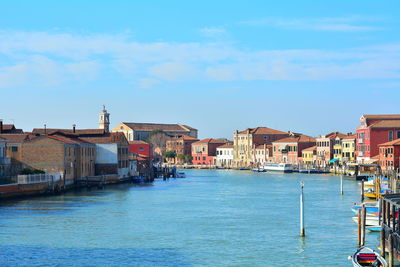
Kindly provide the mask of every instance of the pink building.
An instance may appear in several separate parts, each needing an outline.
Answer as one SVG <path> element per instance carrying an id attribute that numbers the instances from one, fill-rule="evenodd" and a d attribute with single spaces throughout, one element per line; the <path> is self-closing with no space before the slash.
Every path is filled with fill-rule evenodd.
<path id="1" fill-rule="evenodd" d="M 356 150 L 357 162 L 362 163 L 367 163 L 371 162 L 372 158 L 379 155 L 379 150 L 378 145 L 384 143 L 392 141 L 396 139 L 400 138 L 400 114 L 395 115 L 363 115 L 360 119 L 360 126 L 356 130 L 357 137 L 356 140 Z"/>
<path id="2" fill-rule="evenodd" d="M 219 140 L 210 138 L 208 138 L 192 143 L 192 163 L 195 165 L 215 165 L 216 163 L 216 151 L 217 147 L 227 144 L 225 143 L 227 142 Z"/>
<path id="3" fill-rule="evenodd" d="M 273 150 L 273 157 L 275 162 L 285 162 L 292 164 L 298 164 L 301 159 L 302 155 L 302 150 L 303 150 L 309 147 L 315 146 L 316 142 L 316 139 L 312 137 L 300 134 L 301 135 L 296 135 L 289 137 L 285 138 L 272 142 Z"/>

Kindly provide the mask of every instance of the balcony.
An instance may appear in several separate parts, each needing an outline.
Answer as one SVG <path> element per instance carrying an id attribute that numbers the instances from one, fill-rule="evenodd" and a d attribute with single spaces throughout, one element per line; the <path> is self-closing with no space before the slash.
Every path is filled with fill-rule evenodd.
<path id="1" fill-rule="evenodd" d="M 357 139 L 358 144 L 363 144 L 364 143 L 364 139 L 359 138 L 358 141 Z"/>

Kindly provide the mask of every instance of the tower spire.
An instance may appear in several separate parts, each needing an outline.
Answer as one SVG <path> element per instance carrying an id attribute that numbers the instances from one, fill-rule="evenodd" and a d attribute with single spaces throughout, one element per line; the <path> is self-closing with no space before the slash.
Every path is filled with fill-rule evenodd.
<path id="1" fill-rule="evenodd" d="M 109 131 L 109 127 L 110 121 L 109 119 L 110 115 L 107 111 L 105 107 L 105 105 L 103 105 L 103 109 L 99 114 L 99 129 L 104 129 L 104 132 L 108 133 Z"/>

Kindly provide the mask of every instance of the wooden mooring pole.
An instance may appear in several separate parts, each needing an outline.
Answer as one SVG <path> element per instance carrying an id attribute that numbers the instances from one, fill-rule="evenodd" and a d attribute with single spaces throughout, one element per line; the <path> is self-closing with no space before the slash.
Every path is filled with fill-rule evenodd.
<path id="1" fill-rule="evenodd" d="M 359 210 L 358 215 L 358 247 L 360 247 L 364 246 L 365 242 L 365 235 L 366 217 L 366 211 L 365 204 L 363 204 L 361 209 Z"/>
<path id="2" fill-rule="evenodd" d="M 365 202 L 364 201 L 364 180 L 362 180 L 361 183 L 361 203 Z"/>
<path id="3" fill-rule="evenodd" d="M 301 186 L 300 203 L 300 237 L 305 237 L 304 220 L 304 197 L 303 192 L 304 184 L 303 180 L 300 184 Z"/>

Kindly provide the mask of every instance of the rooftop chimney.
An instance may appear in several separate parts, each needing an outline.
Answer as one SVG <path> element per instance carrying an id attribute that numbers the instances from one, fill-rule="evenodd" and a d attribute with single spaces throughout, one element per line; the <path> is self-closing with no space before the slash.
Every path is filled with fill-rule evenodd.
<path id="1" fill-rule="evenodd" d="M 76 133 L 76 124 L 71 125 L 73 126 L 73 133 Z"/>
<path id="2" fill-rule="evenodd" d="M 3 131 L 3 121 L 4 120 L 0 119 L 0 135 Z"/>

